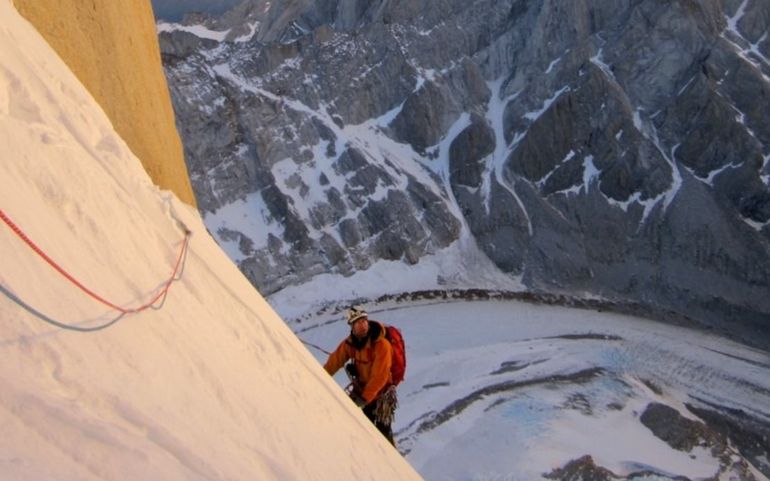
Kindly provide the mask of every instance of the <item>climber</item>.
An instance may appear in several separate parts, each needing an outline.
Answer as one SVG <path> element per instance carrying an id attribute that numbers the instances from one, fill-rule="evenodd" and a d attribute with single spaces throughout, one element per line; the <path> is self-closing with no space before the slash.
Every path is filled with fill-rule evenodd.
<path id="1" fill-rule="evenodd" d="M 324 368 L 330 375 L 334 375 L 343 365 L 351 378 L 351 382 L 349 394 L 351 398 L 380 432 L 395 446 L 391 425 L 397 404 L 396 391 L 391 367 L 396 366 L 396 384 L 402 379 L 405 361 L 400 333 L 390 334 L 396 329 L 373 320 L 369 320 L 367 312 L 359 306 L 353 306 L 347 312 L 347 322 L 351 329 L 351 334 L 341 342 L 335 351 L 330 354 Z M 354 361 L 345 366 L 348 360 Z M 394 354 L 397 358 L 394 364 Z"/>

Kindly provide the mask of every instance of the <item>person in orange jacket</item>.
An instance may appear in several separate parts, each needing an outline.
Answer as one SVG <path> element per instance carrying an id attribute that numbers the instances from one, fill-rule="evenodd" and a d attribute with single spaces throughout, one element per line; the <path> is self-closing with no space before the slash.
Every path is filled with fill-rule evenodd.
<path id="1" fill-rule="evenodd" d="M 382 419 L 377 413 L 379 397 L 392 385 L 391 375 L 392 349 L 390 342 L 386 339 L 384 326 L 378 322 L 369 320 L 366 311 L 359 307 L 351 307 L 347 313 L 347 321 L 351 328 L 351 334 L 341 342 L 335 351 L 330 354 L 323 368 L 332 376 L 350 360 L 353 360 L 353 389 L 350 393 L 351 398 L 384 436 L 395 446 L 391 423 Z"/>

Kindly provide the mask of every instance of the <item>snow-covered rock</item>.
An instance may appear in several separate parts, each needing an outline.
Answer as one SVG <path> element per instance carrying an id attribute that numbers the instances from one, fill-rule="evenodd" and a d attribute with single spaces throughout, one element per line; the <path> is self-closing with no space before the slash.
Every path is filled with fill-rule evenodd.
<path id="1" fill-rule="evenodd" d="M 770 319 L 770 113 L 770 3 L 764 0 L 620 1 L 415 0 L 367 2 L 340 0 L 282 2 L 249 0 L 222 17 L 191 17 L 176 29 L 164 28 L 160 34 L 163 56 L 194 185 L 207 225 L 253 283 L 268 295 L 323 274 L 354 274 L 384 260 L 401 260 L 405 267 L 437 258 L 460 247 L 473 257 L 477 247 L 503 271 L 532 290 L 596 296 L 650 306 L 662 317 L 694 319 L 702 325 L 767 348 Z M 474 287 L 473 276 L 458 266 L 454 277 L 441 276 L 450 287 Z M 193 31 L 197 27 L 228 33 L 221 41 Z"/>

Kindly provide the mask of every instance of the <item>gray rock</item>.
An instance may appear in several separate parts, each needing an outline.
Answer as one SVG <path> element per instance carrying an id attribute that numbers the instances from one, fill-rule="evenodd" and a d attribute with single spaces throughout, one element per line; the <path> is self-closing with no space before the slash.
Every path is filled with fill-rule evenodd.
<path id="1" fill-rule="evenodd" d="M 482 183 L 482 175 L 486 167 L 484 161 L 487 156 L 493 152 L 495 144 L 495 135 L 493 130 L 485 123 L 484 119 L 474 118 L 469 126 L 462 131 L 451 143 L 449 151 L 449 159 L 450 181 L 453 186 L 462 186 L 470 188 L 479 188 Z"/>
<path id="2" fill-rule="evenodd" d="M 625 479 L 616 475 L 607 469 L 596 465 L 592 457 L 587 455 L 578 459 L 571 461 L 564 466 L 553 470 L 552 472 L 543 474 L 545 478 L 562 481 L 611 481 Z"/>
<path id="3" fill-rule="evenodd" d="M 460 115 L 460 108 L 454 102 L 449 92 L 441 88 L 432 81 L 428 81 L 422 87 L 407 98 L 402 108 L 390 126 L 398 140 L 407 142 L 419 153 L 424 154 L 425 149 L 436 144 L 442 135 Z"/>
<path id="4" fill-rule="evenodd" d="M 674 449 L 685 452 L 689 452 L 696 447 L 708 447 L 719 452 L 726 450 L 726 438 L 708 429 L 704 423 L 685 418 L 679 412 L 667 405 L 658 403 L 650 403 L 640 417 L 640 422 L 653 432 L 653 434 Z"/>
<path id="5" fill-rule="evenodd" d="M 245 239 L 236 226 L 218 232 L 220 239 L 240 242 L 243 271 L 266 295 L 322 273 L 352 274 L 384 259 L 415 263 L 464 237 L 466 225 L 476 244 L 503 272 L 520 277 L 530 290 L 591 295 L 642 304 L 665 319 L 668 312 L 765 349 L 770 347 L 770 151 L 770 3 L 760 0 L 600 0 L 596 1 L 458 0 L 338 0 L 271 2 L 249 0 L 226 15 L 196 20 L 217 31 L 231 30 L 224 42 L 214 43 L 178 33 L 160 35 L 163 57 L 193 184 L 203 213 L 215 212 L 245 198 L 257 199 L 257 210 L 273 223 L 261 239 Z M 412 147 L 393 154 L 393 141 Z M 255 25 L 254 37 L 243 37 Z"/>

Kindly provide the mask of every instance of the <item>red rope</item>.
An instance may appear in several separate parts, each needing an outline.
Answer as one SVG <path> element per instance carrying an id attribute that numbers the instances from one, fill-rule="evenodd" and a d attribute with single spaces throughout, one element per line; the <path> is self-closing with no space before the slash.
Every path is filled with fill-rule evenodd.
<path id="1" fill-rule="evenodd" d="M 35 252 L 52 267 L 63 276 L 84 292 L 99 302 L 107 306 L 124 314 L 137 313 L 142 311 L 150 307 L 162 297 L 166 295 L 171 285 L 175 279 L 185 252 L 188 247 L 190 231 L 185 228 L 185 237 L 171 277 L 165 282 L 163 287 L 155 297 L 150 301 L 140 307 L 132 308 L 123 308 L 105 299 L 90 289 L 86 287 L 67 272 L 47 255 L 6 215 L 2 209 L 0 209 L 0 217 L 11 229 L 19 237 Z"/>

